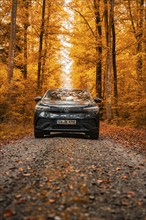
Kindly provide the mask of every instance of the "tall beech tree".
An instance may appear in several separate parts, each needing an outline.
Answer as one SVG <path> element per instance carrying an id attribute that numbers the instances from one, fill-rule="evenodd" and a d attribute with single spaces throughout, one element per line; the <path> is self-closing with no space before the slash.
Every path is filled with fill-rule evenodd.
<path id="1" fill-rule="evenodd" d="M 42 65 L 42 61 L 43 45 L 43 41 L 45 26 L 45 14 L 46 4 L 46 0 L 42 0 L 42 10 L 41 25 L 40 30 L 39 43 L 39 47 L 38 62 L 38 71 L 37 82 L 37 86 L 39 90 L 41 87 L 42 82 L 41 81 L 41 75 Z"/>
<path id="2" fill-rule="evenodd" d="M 24 3 L 24 13 L 25 11 L 24 16 L 25 16 L 24 19 L 24 24 L 23 22 L 24 28 L 24 56 L 23 73 L 24 79 L 27 79 L 28 70 L 27 65 L 28 67 L 28 35 L 29 19 L 29 10 L 30 2 L 32 1 L 28 0 L 25 0 Z"/>
<path id="3" fill-rule="evenodd" d="M 9 49 L 8 64 L 8 74 L 7 79 L 8 77 L 8 82 L 11 83 L 13 76 L 14 60 L 15 43 L 16 33 L 16 24 L 17 8 L 17 0 L 12 0 L 11 13 L 11 23 L 10 38 Z"/>
<path id="4" fill-rule="evenodd" d="M 117 116 L 119 116 L 118 107 L 118 86 L 117 73 L 117 69 L 116 54 L 116 34 L 115 27 L 114 14 L 115 16 L 114 8 L 115 2 L 113 1 L 112 19 L 112 55 L 113 71 L 113 82 L 114 86 L 113 84 L 114 88 L 114 102 L 115 116 L 119 117 Z"/>
<path id="5" fill-rule="evenodd" d="M 102 28 L 101 24 L 100 7 L 100 0 L 95 0 L 93 1 L 95 16 L 96 33 L 95 37 L 96 36 L 97 45 L 96 47 L 97 59 L 96 63 L 97 61 L 96 68 L 96 93 L 99 98 L 103 97 L 102 96 Z"/>
<path id="6" fill-rule="evenodd" d="M 132 0 L 128 0 L 128 6 L 129 16 L 131 23 L 132 28 L 134 36 L 135 36 L 137 47 L 136 45 L 136 49 L 137 57 L 136 66 L 138 81 L 141 83 L 143 83 L 143 68 L 142 49 L 143 38 L 144 18 L 144 0 L 137 0 L 136 2 Z M 134 6 L 136 8 L 133 13 L 132 7 Z M 136 20 L 135 18 L 136 16 Z"/>
<path id="7" fill-rule="evenodd" d="M 23 75 L 23 78 L 26 79 L 27 79 L 28 75 L 28 29 L 30 25 L 30 16 L 31 4 L 31 0 L 24 0 L 26 1 L 21 0 L 19 1 L 18 2 L 18 7 L 19 9 L 17 15 L 19 28 L 17 31 L 17 35 L 16 35 L 19 40 L 20 38 L 20 43 L 19 48 L 20 51 L 18 55 L 18 58 L 16 57 L 17 62 L 20 69 Z"/>
<path id="8" fill-rule="evenodd" d="M 112 58 L 112 23 L 113 19 L 112 18 L 113 14 L 114 0 L 104 0 L 105 14 L 104 12 L 105 20 L 105 24 L 106 42 L 107 51 L 106 60 L 105 82 L 106 102 L 106 112 L 107 120 L 110 122 L 112 118 L 112 86 L 111 82 L 112 78 L 112 69 L 113 65 Z"/>

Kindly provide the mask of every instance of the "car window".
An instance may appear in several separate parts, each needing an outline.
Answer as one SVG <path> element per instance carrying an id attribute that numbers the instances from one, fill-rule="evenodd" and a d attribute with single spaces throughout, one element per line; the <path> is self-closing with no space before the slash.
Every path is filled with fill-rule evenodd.
<path id="1" fill-rule="evenodd" d="M 91 98 L 89 93 L 85 90 L 49 90 L 44 97 L 45 101 L 47 98 L 47 100 L 54 101 L 90 101 Z"/>

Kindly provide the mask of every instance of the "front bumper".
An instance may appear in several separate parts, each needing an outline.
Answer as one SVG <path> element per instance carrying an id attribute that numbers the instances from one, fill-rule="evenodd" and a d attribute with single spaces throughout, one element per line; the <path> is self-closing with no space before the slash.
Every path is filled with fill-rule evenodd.
<path id="1" fill-rule="evenodd" d="M 35 131 L 42 132 L 45 134 L 46 134 L 49 132 L 83 132 L 85 133 L 96 132 L 99 127 L 99 114 L 93 113 L 54 113 L 40 112 L 36 112 L 34 120 L 34 127 Z M 76 124 L 74 125 L 63 125 L 57 124 L 57 120 L 76 120 Z"/>

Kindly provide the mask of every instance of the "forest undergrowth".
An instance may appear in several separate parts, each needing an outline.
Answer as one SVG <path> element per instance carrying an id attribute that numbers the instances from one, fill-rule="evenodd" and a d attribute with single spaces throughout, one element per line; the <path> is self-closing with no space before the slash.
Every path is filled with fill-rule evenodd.
<path id="1" fill-rule="evenodd" d="M 33 129 L 32 125 L 28 124 L 29 125 L 15 124 L 15 125 L 12 123 L 9 124 L 3 123 L 1 124 L 0 125 L 0 146 L 5 145 L 9 143 L 12 143 L 18 140 L 27 136 L 32 136 Z"/>
<path id="2" fill-rule="evenodd" d="M 100 138 L 105 139 L 105 138 L 109 138 L 113 140 L 117 143 L 123 145 L 128 148 L 129 147 L 139 151 L 145 151 L 146 153 L 146 132 L 143 128 L 143 130 L 141 130 L 134 128 L 126 127 L 122 127 L 114 125 L 110 125 L 105 122 L 101 122 L 100 130 Z M 0 127 L 0 146 L 3 146 L 9 143 L 12 143 L 22 138 L 33 135 L 33 128 L 32 124 L 24 125 L 21 124 L 13 126 L 15 125 L 13 124 L 1 124 Z"/>

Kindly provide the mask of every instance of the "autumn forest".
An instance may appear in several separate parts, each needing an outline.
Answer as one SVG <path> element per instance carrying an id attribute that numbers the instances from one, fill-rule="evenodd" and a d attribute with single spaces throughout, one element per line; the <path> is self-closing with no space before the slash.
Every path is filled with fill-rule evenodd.
<path id="1" fill-rule="evenodd" d="M 145 5 L 144 0 L 77 0 L 11 0 L 0 0 L 0 106 L 0 121 L 2 125 L 10 124 L 14 125 L 19 124 L 26 126 L 32 124 L 35 104 L 34 97 L 39 95 L 43 95 L 46 90 L 51 88 L 68 87 L 87 89 L 90 91 L 93 97 L 98 97 L 102 99 L 101 108 L 101 119 L 120 126 L 128 126 L 143 129 L 145 125 L 145 94 L 146 90 L 145 79 L 146 68 L 145 57 L 146 47 L 145 16 Z"/>

